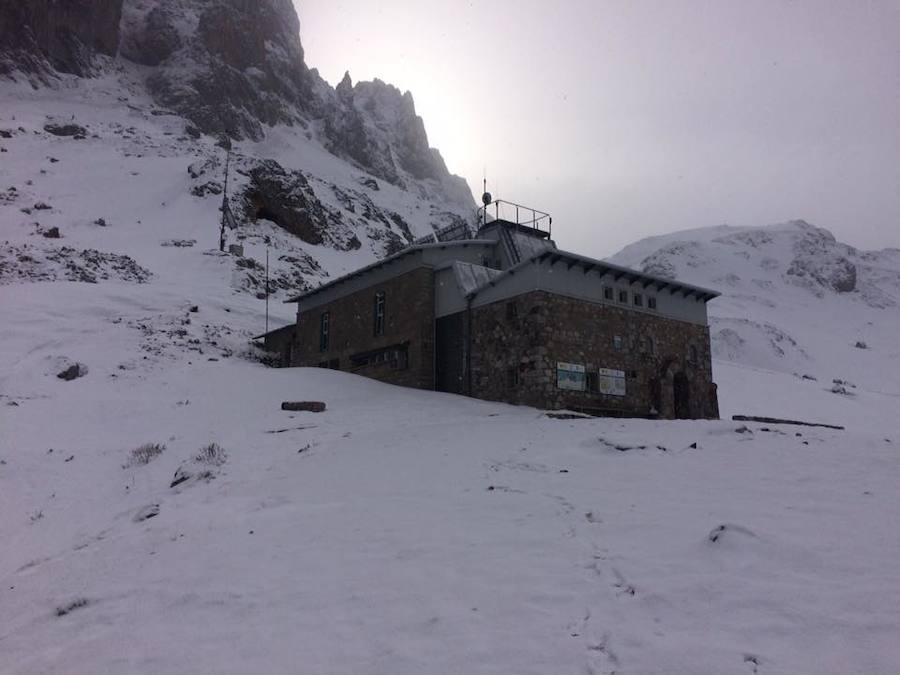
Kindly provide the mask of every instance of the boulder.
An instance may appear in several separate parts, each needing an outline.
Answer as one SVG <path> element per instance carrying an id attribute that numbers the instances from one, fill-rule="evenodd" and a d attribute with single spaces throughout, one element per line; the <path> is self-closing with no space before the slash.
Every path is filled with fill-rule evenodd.
<path id="1" fill-rule="evenodd" d="M 74 363 L 57 374 L 57 377 L 65 381 L 70 381 L 82 377 L 87 374 L 88 370 L 84 364 L 78 363 Z"/>

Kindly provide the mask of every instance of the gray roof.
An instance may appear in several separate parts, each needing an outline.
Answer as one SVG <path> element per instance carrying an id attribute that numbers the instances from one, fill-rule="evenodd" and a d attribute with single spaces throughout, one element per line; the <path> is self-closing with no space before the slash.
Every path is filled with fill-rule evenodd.
<path id="1" fill-rule="evenodd" d="M 682 292 L 685 297 L 692 295 L 705 302 L 721 295 L 718 291 L 640 272 L 636 270 L 558 249 L 547 249 L 525 260 L 517 265 L 490 278 L 465 295 L 469 298 L 473 298 L 484 288 L 502 283 L 504 279 L 518 273 L 530 264 L 550 259 L 551 264 L 563 260 L 568 263 L 568 268 L 579 267 L 586 273 L 595 269 L 602 274 L 611 274 L 616 282 L 622 278 L 630 282 L 644 282 L 644 288 L 654 287 L 659 291 L 669 288 L 673 293 Z"/>
<path id="2" fill-rule="evenodd" d="M 471 245 L 494 246 L 496 242 L 491 240 L 467 239 L 463 240 L 426 244 L 422 244 L 411 246 L 381 260 L 358 269 L 354 271 L 287 300 L 284 303 L 295 303 L 313 296 L 324 290 L 331 288 L 349 280 L 363 275 L 372 270 L 387 265 L 411 254 L 428 249 L 440 249 L 471 246 Z"/>
<path id="3" fill-rule="evenodd" d="M 502 271 L 470 263 L 459 261 L 454 261 L 452 265 L 453 267 L 454 275 L 460 290 L 465 297 L 474 294 L 481 288 L 487 285 L 494 279 L 502 275 Z"/>

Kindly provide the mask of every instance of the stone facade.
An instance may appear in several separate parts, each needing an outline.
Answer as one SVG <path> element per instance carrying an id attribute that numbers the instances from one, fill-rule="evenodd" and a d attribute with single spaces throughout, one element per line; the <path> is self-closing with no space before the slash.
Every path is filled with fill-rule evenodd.
<path id="1" fill-rule="evenodd" d="M 421 267 L 309 310 L 301 307 L 292 350 L 291 365 L 329 367 L 355 373 L 397 385 L 426 389 L 434 389 L 434 277 L 432 269 Z M 375 335 L 374 305 L 376 293 L 384 293 L 385 306 L 383 335 Z M 320 350 L 321 314 L 329 312 L 328 349 Z"/>
<path id="2" fill-rule="evenodd" d="M 717 392 L 712 380 L 709 330 L 707 326 L 662 317 L 650 312 L 595 303 L 540 291 L 534 291 L 471 310 L 471 396 L 550 409 L 566 408 L 607 415 L 661 417 L 718 418 Z M 588 377 L 585 392 L 560 389 L 557 384 L 557 362 L 580 364 L 591 374 L 603 368 L 626 372 L 626 396 L 598 393 L 595 379 Z"/>

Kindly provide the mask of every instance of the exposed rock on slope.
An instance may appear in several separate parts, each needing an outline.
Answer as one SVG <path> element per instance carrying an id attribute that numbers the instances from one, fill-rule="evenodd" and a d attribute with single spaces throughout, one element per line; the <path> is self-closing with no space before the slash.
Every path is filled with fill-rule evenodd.
<path id="1" fill-rule="evenodd" d="M 249 170 L 250 181 L 244 191 L 244 202 L 245 212 L 249 220 L 266 219 L 311 244 L 327 243 L 340 250 L 355 250 L 361 247 L 359 239 L 347 228 L 340 210 L 329 208 L 319 201 L 309 183 L 301 172 L 287 170 L 273 160 L 265 160 Z"/>
<path id="2" fill-rule="evenodd" d="M 0 74 L 9 74 L 17 70 L 45 75 L 49 74 L 51 68 L 61 72 L 84 76 L 93 74 L 97 55 L 116 56 L 119 44 L 119 30 L 123 0 L 68 0 L 61 2 L 54 0 L 3 0 L 0 4 Z"/>

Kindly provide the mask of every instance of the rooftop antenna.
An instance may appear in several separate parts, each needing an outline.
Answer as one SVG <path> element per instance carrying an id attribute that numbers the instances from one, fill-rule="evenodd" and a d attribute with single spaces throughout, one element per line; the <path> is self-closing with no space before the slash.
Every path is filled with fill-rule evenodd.
<path id="1" fill-rule="evenodd" d="M 492 196 L 487 190 L 486 173 L 486 169 L 485 167 L 483 182 L 483 190 L 482 201 L 483 205 L 482 214 L 482 228 L 486 223 L 487 206 L 492 202 Z"/>

